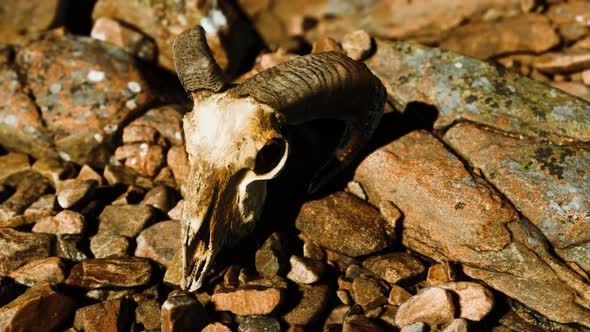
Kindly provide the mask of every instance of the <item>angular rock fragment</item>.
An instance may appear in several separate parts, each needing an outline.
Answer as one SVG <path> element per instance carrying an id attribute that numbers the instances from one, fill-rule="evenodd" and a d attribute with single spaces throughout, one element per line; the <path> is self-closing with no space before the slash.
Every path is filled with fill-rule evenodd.
<path id="1" fill-rule="evenodd" d="M 323 262 L 293 255 L 290 259 L 290 264 L 291 268 L 287 275 L 287 278 L 297 283 L 304 284 L 311 284 L 319 281 L 321 277 L 324 270 L 324 264 Z"/>
<path id="2" fill-rule="evenodd" d="M 282 331 L 279 321 L 276 318 L 267 316 L 246 316 L 239 320 L 238 332 L 278 332 Z"/>
<path id="3" fill-rule="evenodd" d="M 0 43 L 5 44 L 16 43 L 19 39 L 23 39 L 27 34 L 38 33 L 63 24 L 65 19 L 65 8 L 60 0 L 46 0 L 48 1 L 32 2 L 9 1 L 3 2 L 3 7 L 0 13 Z"/>
<path id="4" fill-rule="evenodd" d="M 202 304 L 197 301 L 193 296 L 179 292 L 172 292 L 162 306 L 161 316 L 162 314 L 162 332 L 198 331 L 206 325 L 208 319 Z"/>
<path id="5" fill-rule="evenodd" d="M 328 285 L 298 285 L 297 289 L 301 296 L 291 309 L 282 316 L 285 321 L 291 325 L 297 325 L 306 326 L 315 322 L 325 309 L 328 301 L 329 289 Z"/>
<path id="6" fill-rule="evenodd" d="M 59 159 L 55 158 L 40 158 L 33 164 L 32 169 L 49 179 L 52 183 L 54 187 L 57 187 L 59 183 L 63 180 L 72 176 L 75 174 L 75 169 L 72 163 L 66 163 Z"/>
<path id="7" fill-rule="evenodd" d="M 455 276 L 454 272 L 452 268 L 448 262 L 438 263 L 433 265 L 429 267 L 427 277 L 427 281 L 431 286 L 450 282 L 455 280 Z"/>
<path id="8" fill-rule="evenodd" d="M 99 216 L 99 232 L 106 232 L 133 238 L 137 236 L 155 217 L 155 211 L 153 207 L 139 204 L 137 205 L 108 205 Z"/>
<path id="9" fill-rule="evenodd" d="M 62 182 L 58 185 L 57 190 L 57 200 L 59 204 L 62 208 L 67 209 L 83 203 L 90 199 L 94 193 L 98 185 L 98 183 L 94 180 L 88 180 L 70 179 Z"/>
<path id="10" fill-rule="evenodd" d="M 151 142 L 150 135 L 140 135 L 142 136 L 131 135 L 132 131 L 137 133 L 136 127 L 149 131 L 152 129 L 159 135 L 164 138 L 168 144 L 175 146 L 180 146 L 184 148 L 184 141 L 182 123 L 182 118 L 187 109 L 179 105 L 172 104 L 159 107 L 148 110 L 145 114 L 131 122 L 125 129 L 123 136 L 124 143 L 135 143 L 139 142 L 154 143 L 158 142 L 156 137 Z M 127 136 L 127 142 L 125 132 L 130 131 Z"/>
<path id="11" fill-rule="evenodd" d="M 296 227 L 312 240 L 321 246 L 349 256 L 355 257 L 374 253 L 389 247 L 389 240 L 387 236 L 385 223 L 378 211 L 363 201 L 348 193 L 340 192 L 315 201 L 311 201 L 304 204 L 296 221 Z"/>
<path id="12" fill-rule="evenodd" d="M 46 234 L 37 234 L 21 232 L 7 228 L 0 228 L 0 253 L 0 275 L 7 275 L 12 271 L 29 261 L 37 259 L 43 259 L 51 256 L 54 240 L 53 236 Z"/>
<path id="13" fill-rule="evenodd" d="M 159 222 L 147 228 L 140 233 L 136 240 L 137 244 L 134 255 L 138 257 L 143 257 L 151 259 L 161 264 L 166 268 L 170 265 L 175 254 L 180 247 L 179 238 L 180 240 L 180 226 L 178 221 L 167 221 Z"/>
<path id="14" fill-rule="evenodd" d="M 274 311 L 282 301 L 283 297 L 283 292 L 281 289 L 273 288 L 268 288 L 264 289 L 249 289 L 223 290 L 217 291 L 211 296 L 211 301 L 217 311 L 229 311 L 238 315 L 265 315 Z"/>
<path id="15" fill-rule="evenodd" d="M 136 300 L 137 305 L 135 309 L 135 316 L 136 322 L 142 325 L 145 330 L 149 330 L 160 329 L 161 325 L 161 305 L 156 299 L 143 298 L 138 301 Z"/>
<path id="16" fill-rule="evenodd" d="M 255 260 L 256 271 L 263 276 L 270 277 L 281 274 L 286 270 L 286 263 L 285 250 L 279 233 L 273 233 L 264 243 L 260 249 L 256 251 Z"/>
<path id="17" fill-rule="evenodd" d="M 177 194 L 172 188 L 162 185 L 158 185 L 147 192 L 141 204 L 151 206 L 165 213 L 167 213 L 176 205 L 177 201 Z"/>
<path id="18" fill-rule="evenodd" d="M 78 262 L 83 260 L 87 258 L 86 254 L 81 250 L 79 249 L 78 245 L 80 241 L 80 237 L 76 235 L 57 235 L 57 241 L 55 250 L 55 254 L 59 257 L 71 261 Z"/>
<path id="19" fill-rule="evenodd" d="M 190 167 L 187 154 L 184 147 L 180 146 L 172 146 L 168 151 L 166 159 L 167 164 L 170 168 L 174 176 L 174 178 L 178 186 L 181 187 L 186 183 L 190 171 Z"/>
<path id="20" fill-rule="evenodd" d="M 154 177 L 162 166 L 165 160 L 165 150 L 159 145 L 150 145 L 146 143 L 140 143 L 138 144 L 129 144 L 121 146 L 115 151 L 115 157 L 118 160 L 125 160 L 125 166 L 141 175 L 149 177 Z"/>
<path id="21" fill-rule="evenodd" d="M 80 263 L 77 271 L 78 275 L 74 277 L 70 276 L 70 284 L 83 287 L 87 289 L 94 289 L 114 287 L 137 287 L 145 285 L 150 281 L 153 273 L 153 268 L 148 260 L 134 257 L 119 258 L 91 259 L 85 260 Z"/>
<path id="22" fill-rule="evenodd" d="M 398 306 L 402 304 L 412 297 L 412 295 L 407 291 L 403 288 L 397 285 L 392 285 L 391 288 L 388 298 L 388 303 L 393 305 Z"/>
<path id="23" fill-rule="evenodd" d="M 458 299 L 458 316 L 473 321 L 480 321 L 492 310 L 494 303 L 494 298 L 492 293 L 482 285 L 471 282 L 451 282 L 453 283 L 439 284 L 437 287 L 451 291 L 457 295 Z"/>
<path id="24" fill-rule="evenodd" d="M 128 314 L 128 309 L 129 310 L 127 301 L 123 299 L 116 299 L 101 302 L 93 305 L 87 306 L 77 310 L 74 319 L 74 327 L 81 331 L 95 332 L 106 331 L 118 331 L 127 330 L 129 321 Z"/>
<path id="25" fill-rule="evenodd" d="M 49 190 L 51 186 L 48 179 L 35 172 L 29 171 L 19 172 L 4 180 L 4 185 L 16 188 L 15 192 L 10 197 L 10 198 L 0 204 L 0 221 L 6 221 L 24 213 L 25 209 L 35 202 Z"/>
<path id="26" fill-rule="evenodd" d="M 98 173 L 91 167 L 87 165 L 83 165 L 80 170 L 78 174 L 77 179 L 82 180 L 94 180 L 99 184 L 97 185 L 101 186 L 104 184 L 104 180 L 102 176 Z"/>
<path id="27" fill-rule="evenodd" d="M 370 309 L 387 303 L 387 298 L 385 295 L 385 289 L 379 283 L 377 280 L 369 277 L 358 277 L 353 280 L 352 287 L 352 295 L 355 303 L 360 305 L 364 310 Z"/>
<path id="28" fill-rule="evenodd" d="M 590 87 L 585 84 L 578 82 L 565 81 L 563 82 L 553 82 L 549 84 L 555 88 L 582 99 L 586 101 L 590 102 Z"/>
<path id="29" fill-rule="evenodd" d="M 218 322 L 217 323 L 213 323 L 208 325 L 203 328 L 202 332 L 231 332 L 232 330 L 228 327 Z"/>
<path id="30" fill-rule="evenodd" d="M 376 323 L 367 318 L 366 318 L 361 315 L 351 315 L 346 318 L 342 327 L 342 331 L 350 332 L 357 331 L 366 331 L 383 332 L 388 330 L 380 326 Z"/>
<path id="31" fill-rule="evenodd" d="M 458 319 L 455 319 L 441 330 L 441 332 L 468 332 L 468 324 L 466 320 L 461 318 L 456 318 Z"/>
<path id="32" fill-rule="evenodd" d="M 404 327 L 408 325 L 420 322 L 424 322 L 428 324 L 433 328 L 451 321 L 454 319 L 455 311 L 452 294 L 440 288 L 432 287 L 423 290 L 405 302 L 400 306 L 395 319 L 396 325 L 400 327 Z"/>
<path id="33" fill-rule="evenodd" d="M 100 232 L 91 238 L 90 245 L 90 249 L 95 258 L 119 257 L 124 256 L 128 256 L 129 244 L 129 240 L 125 237 L 121 235 L 114 234 L 106 232 Z"/>
<path id="34" fill-rule="evenodd" d="M 121 24 L 115 20 L 104 17 L 100 17 L 95 21 L 91 32 L 91 36 L 96 39 L 109 42 L 118 46 L 124 49 L 128 52 L 146 61 L 151 62 L 155 61 L 157 51 L 156 46 L 150 38 L 141 33 Z"/>
<path id="35" fill-rule="evenodd" d="M 342 47 L 346 53 L 346 55 L 357 61 L 360 61 L 367 57 L 372 50 L 373 44 L 371 36 L 365 31 L 361 30 L 356 30 L 358 31 L 351 32 L 345 35 L 342 40 Z"/>
<path id="36" fill-rule="evenodd" d="M 564 53 L 547 53 L 538 57 L 534 63 L 534 67 L 542 72 L 554 74 L 557 73 L 568 73 L 581 71 L 590 68 L 590 51 L 574 51 L 576 52 Z"/>
<path id="37" fill-rule="evenodd" d="M 378 255 L 370 257 L 363 262 L 363 266 L 374 273 L 380 278 L 392 284 L 395 284 L 401 281 L 415 277 L 424 272 L 424 266 L 418 259 L 406 253 L 400 252 L 395 252 L 382 255 Z"/>
<path id="38" fill-rule="evenodd" d="M 137 174 L 123 166 L 119 165 L 120 166 L 112 165 L 107 165 L 104 170 L 103 175 L 108 184 L 113 185 L 119 184 L 130 185 L 134 185 L 137 178 Z"/>
<path id="39" fill-rule="evenodd" d="M 60 283 L 65 280 L 65 266 L 62 260 L 57 257 L 50 257 L 45 259 L 31 260 L 9 274 L 9 277 L 21 284 L 31 287 L 41 282 Z"/>
<path id="40" fill-rule="evenodd" d="M 51 217 L 46 217 L 38 221 L 33 228 L 32 231 L 36 233 L 63 234 L 75 234 L 80 235 L 83 233 L 85 225 L 85 219 L 82 214 L 68 210 L 63 210 L 56 215 Z"/>
<path id="41" fill-rule="evenodd" d="M 2 182 L 7 178 L 12 175 L 23 171 L 30 170 L 31 166 L 29 159 L 27 155 L 23 153 L 12 152 L 5 155 L 0 156 L 0 182 Z"/>
<path id="42" fill-rule="evenodd" d="M 413 324 L 405 326 L 399 331 L 402 332 L 425 332 L 429 330 L 428 326 L 429 325 L 423 322 L 418 322 Z"/>

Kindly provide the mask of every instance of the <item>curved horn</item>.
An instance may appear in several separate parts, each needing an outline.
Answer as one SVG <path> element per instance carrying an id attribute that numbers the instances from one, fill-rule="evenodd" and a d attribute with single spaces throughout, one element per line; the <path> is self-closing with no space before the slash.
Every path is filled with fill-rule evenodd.
<path id="1" fill-rule="evenodd" d="M 215 92 L 222 90 L 225 85 L 225 81 L 223 72 L 215 60 L 207 44 L 204 29 L 200 26 L 194 26 L 178 35 L 173 45 L 173 57 L 176 71 L 182 85 L 188 93 L 193 95 L 202 90 L 207 90 Z"/>
<path id="2" fill-rule="evenodd" d="M 277 119 L 282 123 L 295 124 L 319 118 L 331 118 L 345 120 L 347 124 L 344 135 L 334 154 L 334 159 L 329 161 L 315 176 L 309 191 L 314 192 L 350 162 L 370 138 L 381 118 L 386 97 L 385 89 L 378 78 L 363 64 L 337 52 L 325 52 L 296 58 L 260 73 L 229 91 L 241 97 L 249 96 L 274 108 L 278 113 Z"/>

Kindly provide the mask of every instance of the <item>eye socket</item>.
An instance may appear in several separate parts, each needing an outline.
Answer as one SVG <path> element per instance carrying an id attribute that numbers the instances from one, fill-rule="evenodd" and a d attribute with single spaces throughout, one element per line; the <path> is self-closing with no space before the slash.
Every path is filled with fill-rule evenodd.
<path id="1" fill-rule="evenodd" d="M 275 169 L 285 153 L 286 145 L 284 140 L 279 138 L 273 138 L 259 151 L 256 157 L 254 169 L 253 168 L 254 173 L 258 175 L 262 175 L 270 172 Z"/>

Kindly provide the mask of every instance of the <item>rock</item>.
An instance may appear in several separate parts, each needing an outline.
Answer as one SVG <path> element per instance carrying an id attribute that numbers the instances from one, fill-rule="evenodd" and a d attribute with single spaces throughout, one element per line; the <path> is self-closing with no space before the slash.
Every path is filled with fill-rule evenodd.
<path id="1" fill-rule="evenodd" d="M 137 244 L 134 255 L 138 257 L 143 257 L 151 259 L 161 264 L 166 268 L 170 265 L 175 254 L 180 247 L 180 226 L 178 221 L 167 221 L 159 222 L 147 228 L 140 233 L 136 240 Z"/>
<path id="2" fill-rule="evenodd" d="M 88 201 L 93 195 L 98 185 L 98 183 L 94 180 L 88 180 L 70 179 L 62 182 L 58 185 L 57 192 L 57 201 L 62 208 L 66 209 L 74 207 Z"/>
<path id="3" fill-rule="evenodd" d="M 87 306 L 77 310 L 74 319 L 74 326 L 77 330 L 90 332 L 111 331 L 120 331 L 128 329 L 128 303 L 123 299 L 117 299 L 113 300 L 105 301 L 93 305 Z"/>
<path id="4" fill-rule="evenodd" d="M 590 52 L 586 51 L 573 51 L 570 53 L 547 53 L 540 56 L 537 59 L 534 63 L 534 67 L 543 72 L 552 74 L 559 73 L 566 73 L 582 71 L 590 68 Z"/>
<path id="5" fill-rule="evenodd" d="M 139 112 L 149 103 L 154 101 L 158 94 L 144 78 L 150 75 L 148 68 L 140 68 L 132 56 L 118 47 L 88 37 L 65 35 L 42 38 L 31 41 L 16 54 L 16 62 L 26 81 L 36 104 L 41 111 L 42 123 L 41 129 L 50 133 L 54 137 L 48 141 L 49 148 L 39 149 L 27 144 L 28 138 L 22 142 L 16 142 L 11 147 L 28 152 L 37 158 L 58 156 L 64 160 L 100 167 L 105 167 L 111 152 L 110 148 L 120 127 L 125 121 Z M 130 82 L 143 88 L 139 91 L 127 88 Z M 16 113 L 19 109 L 9 109 L 10 114 Z M 38 136 L 28 134 L 33 140 Z"/>
<path id="6" fill-rule="evenodd" d="M 449 324 L 440 331 L 442 332 L 468 332 L 468 324 L 466 320 L 461 318 L 456 318 L 458 319 L 455 319 Z"/>
<path id="7" fill-rule="evenodd" d="M 405 326 L 399 331 L 401 332 L 425 332 L 429 330 L 428 325 L 423 322 L 418 322 L 413 324 Z"/>
<path id="8" fill-rule="evenodd" d="M 440 325 L 448 323 L 454 319 L 455 308 L 451 294 L 443 289 L 435 287 L 432 287 L 422 290 L 404 303 L 399 308 L 395 320 L 397 326 L 403 327 L 420 322 L 424 322 L 434 328 Z"/>
<path id="9" fill-rule="evenodd" d="M 395 317 L 397 313 L 398 309 L 398 306 L 392 305 L 385 305 L 382 307 L 383 309 L 379 317 L 380 321 L 381 320 L 391 327 L 395 327 Z"/>
<path id="10" fill-rule="evenodd" d="M 266 316 L 247 316 L 240 319 L 238 328 L 238 332 L 278 332 L 282 331 L 279 321 L 275 318 Z"/>
<path id="11" fill-rule="evenodd" d="M 182 198 L 176 205 L 176 206 L 169 211 L 168 212 L 168 216 L 173 220 L 180 220 L 182 215 L 182 211 L 184 206 L 184 201 Z"/>
<path id="12" fill-rule="evenodd" d="M 363 30 L 359 30 L 352 32 L 348 33 L 343 37 L 342 42 L 342 47 L 346 53 L 346 55 L 353 59 L 357 61 L 362 61 L 368 56 L 372 49 L 373 44 L 371 36 L 367 32 Z"/>
<path id="13" fill-rule="evenodd" d="M 32 169 L 49 179 L 52 182 L 53 186 L 57 188 L 61 181 L 74 175 L 75 173 L 75 169 L 72 163 L 66 163 L 59 159 L 55 158 L 43 158 L 39 159 L 33 164 Z"/>
<path id="14" fill-rule="evenodd" d="M 142 230 L 152 222 L 155 216 L 155 209 L 149 206 L 139 204 L 137 205 L 108 205 L 99 216 L 99 232 L 106 232 L 133 238 L 137 236 Z"/>
<path id="15" fill-rule="evenodd" d="M 62 260 L 57 257 L 50 257 L 45 259 L 31 260 L 9 274 L 9 277 L 21 284 L 31 287 L 39 283 L 44 282 L 55 283 L 55 284 L 63 282 L 65 279 L 65 266 Z"/>
<path id="16" fill-rule="evenodd" d="M 65 8 L 60 0 L 51 0 L 35 3 L 25 3 L 18 1 L 12 1 L 3 3 L 2 13 L 0 11 L 0 21 L 2 24 L 0 27 L 0 43 L 5 44 L 14 43 L 24 38 L 27 34 L 38 33 L 63 24 L 65 17 Z"/>
<path id="17" fill-rule="evenodd" d="M 124 256 L 128 256 L 129 244 L 129 240 L 124 236 L 110 233 L 106 232 L 100 232 L 91 238 L 90 245 L 90 249 L 95 258 L 119 257 Z"/>
<path id="18" fill-rule="evenodd" d="M 88 165 L 83 165 L 80 170 L 78 174 L 77 179 L 82 180 L 95 180 L 98 184 L 100 186 L 104 185 L 104 181 L 103 177 Z"/>
<path id="19" fill-rule="evenodd" d="M 352 296 L 355 302 L 361 306 L 365 310 L 367 310 L 387 303 L 387 298 L 385 295 L 385 291 L 378 281 L 372 278 L 368 277 L 358 277 L 353 280 L 352 287 Z"/>
<path id="20" fill-rule="evenodd" d="M 555 88 L 582 99 L 590 102 L 590 87 L 582 83 L 576 82 L 551 82 L 551 86 Z"/>
<path id="21" fill-rule="evenodd" d="M 306 241 L 303 245 L 303 256 L 307 258 L 320 261 L 324 261 L 326 259 L 326 255 L 322 248 L 310 241 Z"/>
<path id="22" fill-rule="evenodd" d="M 437 287 L 451 291 L 457 294 L 459 310 L 458 311 L 459 317 L 471 320 L 472 321 L 480 321 L 491 311 L 494 305 L 494 297 L 492 293 L 482 285 L 471 282 L 453 282 L 444 284 L 437 285 Z"/>
<path id="23" fill-rule="evenodd" d="M 353 303 L 348 291 L 343 289 L 338 289 L 340 290 L 336 291 L 336 295 L 340 301 L 341 302 L 346 305 L 352 305 Z"/>
<path id="24" fill-rule="evenodd" d="M 128 187 L 127 186 L 127 190 L 113 201 L 111 205 L 123 206 L 134 205 L 139 204 L 143 198 L 145 194 L 145 190 L 138 186 L 133 185 Z"/>
<path id="25" fill-rule="evenodd" d="M 193 296 L 179 292 L 172 292 L 162 306 L 161 316 L 162 314 L 162 332 L 198 331 L 206 325 L 208 318 L 202 304 L 197 301 Z"/>
<path id="26" fill-rule="evenodd" d="M 169 167 L 162 167 L 161 169 L 154 179 L 154 183 L 158 185 L 161 185 L 169 187 L 176 188 L 176 183 L 174 179 L 174 175 Z"/>
<path id="27" fill-rule="evenodd" d="M 273 288 L 268 288 L 264 289 L 249 289 L 223 290 L 217 291 L 211 296 L 211 301 L 217 311 L 229 311 L 238 315 L 265 315 L 274 311 L 278 306 L 283 298 L 283 293 L 281 289 Z"/>
<path id="28" fill-rule="evenodd" d="M 147 192 L 141 204 L 151 206 L 165 213 L 167 213 L 176 205 L 177 201 L 177 193 L 171 188 L 166 186 L 158 185 Z"/>
<path id="29" fill-rule="evenodd" d="M 42 196 L 36 201 L 27 208 L 24 212 L 25 216 L 30 216 L 39 218 L 45 216 L 49 214 L 54 215 L 56 208 L 56 196 L 53 194 L 47 194 Z"/>
<path id="30" fill-rule="evenodd" d="M 393 305 L 398 306 L 402 304 L 411 298 L 412 296 L 410 293 L 403 288 L 397 285 L 392 285 L 391 288 L 388 299 L 388 303 L 392 304 Z"/>
<path id="31" fill-rule="evenodd" d="M 121 24 L 115 20 L 105 17 L 100 17 L 95 21 L 91 32 L 91 36 L 96 39 L 109 42 L 122 48 L 128 52 L 148 62 L 155 62 L 157 51 L 156 46 L 150 38 L 141 33 Z"/>
<path id="32" fill-rule="evenodd" d="M 79 276 L 72 276 L 73 272 L 70 276 L 68 283 L 88 289 L 96 289 L 114 287 L 121 287 L 129 288 L 143 286 L 150 282 L 153 272 L 153 268 L 149 261 L 145 259 L 133 257 L 120 257 L 118 258 L 92 259 L 85 260 L 79 263 Z"/>
<path id="33" fill-rule="evenodd" d="M 374 153 L 362 162 L 356 172 L 355 179 L 363 184 L 370 201 L 374 204 L 383 200 L 393 201 L 404 212 L 403 242 L 408 248 L 440 261 L 453 261 L 462 263 L 463 271 L 470 277 L 481 280 L 492 287 L 514 298 L 551 319 L 561 322 L 576 322 L 590 326 L 588 311 L 575 300 L 577 292 L 586 292 L 584 284 L 575 273 L 549 253 L 546 239 L 528 220 L 524 219 L 486 183 L 468 172 L 462 162 L 454 156 L 437 140 L 426 132 L 418 131 L 406 135 Z"/>
<path id="34" fill-rule="evenodd" d="M 426 280 L 430 286 L 451 282 L 455 280 L 455 274 L 452 268 L 448 262 L 444 262 L 442 263 L 438 263 L 433 265 L 429 267 L 427 276 Z"/>
<path id="35" fill-rule="evenodd" d="M 150 145 L 146 143 L 140 143 L 138 144 L 127 144 L 119 147 L 115 152 L 115 158 L 118 160 L 125 160 L 125 166 L 141 175 L 149 177 L 154 177 L 163 165 L 165 158 L 164 149 L 159 145 Z"/>
<path id="36" fill-rule="evenodd" d="M 231 332 L 232 330 L 228 327 L 227 326 L 220 323 L 213 323 L 208 325 L 203 328 L 202 332 Z"/>
<path id="37" fill-rule="evenodd" d="M 387 248 L 389 244 L 385 229 L 384 222 L 377 210 L 349 193 L 341 192 L 326 197 L 322 199 L 308 202 L 303 205 L 296 221 L 296 227 L 312 240 L 323 247 L 354 257 L 371 254 Z"/>
<path id="38" fill-rule="evenodd" d="M 581 38 L 589 32 L 587 23 L 590 18 L 590 6 L 584 1 L 572 1 L 574 2 L 563 3 L 559 3 L 549 7 L 547 15 L 559 29 L 561 35 L 568 41 L 574 41 Z"/>
<path id="39" fill-rule="evenodd" d="M 503 54 L 521 52 L 539 53 L 547 50 L 559 44 L 560 40 L 553 28 L 550 21 L 546 16 L 538 14 L 528 14 L 496 21 L 475 22 L 461 26 L 451 31 L 449 35 L 440 45 L 444 48 L 480 59 L 486 59 Z"/>
<path id="40" fill-rule="evenodd" d="M 322 275 L 324 270 L 324 266 L 323 262 L 293 255 L 290 258 L 290 264 L 291 268 L 288 273 L 287 278 L 294 282 L 301 284 L 311 284 L 319 281 Z"/>
<path id="41" fill-rule="evenodd" d="M 319 317 L 325 309 L 328 302 L 329 290 L 329 286 L 325 285 L 298 285 L 297 288 L 298 292 L 301 296 L 296 303 L 290 303 L 291 309 L 282 316 L 283 320 L 292 325 L 296 325 L 307 326 L 314 323 Z"/>
<path id="42" fill-rule="evenodd" d="M 30 170 L 31 166 L 28 155 L 23 153 L 11 152 L 10 153 L 0 156 L 0 182 L 2 182 L 7 178 L 12 175 L 20 172 Z"/>
<path id="43" fill-rule="evenodd" d="M 280 234 L 274 233 L 269 236 L 260 249 L 257 250 L 255 257 L 255 263 L 257 272 L 263 276 L 270 277 L 284 273 L 287 267 L 284 246 Z"/>
<path id="44" fill-rule="evenodd" d="M 356 332 L 367 331 L 384 332 L 388 330 L 383 328 L 374 322 L 360 315 L 353 315 L 346 318 L 342 328 L 342 332 Z"/>
<path id="45" fill-rule="evenodd" d="M 0 221 L 7 221 L 24 213 L 25 209 L 36 201 L 48 191 L 51 187 L 49 182 L 46 178 L 35 172 L 29 171 L 24 171 L 13 175 L 4 181 L 4 185 L 17 188 L 16 190 L 10 198 L 0 204 Z"/>
<path id="46" fill-rule="evenodd" d="M 363 266 L 374 273 L 380 278 L 392 284 L 396 284 L 401 281 L 413 278 L 423 273 L 425 269 L 422 263 L 416 258 L 406 253 L 400 252 L 394 252 L 370 257 L 363 262 Z"/>
<path id="47" fill-rule="evenodd" d="M 23 294 L 0 309 L 0 330 L 5 331 L 47 331 L 57 329 L 61 324 L 65 322 L 74 311 L 76 302 L 75 299 L 63 293 L 54 290 L 50 284 L 45 283 L 39 283 L 29 289 Z"/>
<path id="48" fill-rule="evenodd" d="M 143 298 L 137 302 L 136 300 L 137 305 L 135 309 L 135 316 L 136 322 L 142 326 L 145 330 L 149 330 L 160 329 L 161 325 L 161 307 L 160 303 L 156 299 Z"/>
<path id="49" fill-rule="evenodd" d="M 163 281 L 167 284 L 173 287 L 177 286 L 179 287 L 183 276 L 182 261 L 181 252 L 179 251 L 174 255 L 173 259 L 165 273 Z"/>
<path id="50" fill-rule="evenodd" d="M 47 234 L 35 234 L 16 231 L 8 228 L 0 228 L 0 248 L 3 248 L 0 252 L 0 275 L 5 276 L 25 263 L 32 260 L 48 258 L 51 254 L 54 241 L 54 237 Z"/>
<path id="51" fill-rule="evenodd" d="M 311 53 L 313 54 L 318 53 L 332 51 L 340 52 L 344 52 L 341 45 L 335 40 L 333 38 L 329 37 L 323 37 L 318 39 L 313 42 L 312 47 Z"/>
<path id="52" fill-rule="evenodd" d="M 175 146 L 179 146 L 184 148 L 184 142 L 182 122 L 183 116 L 187 109 L 182 106 L 172 104 L 150 109 L 143 115 L 132 122 L 125 129 L 123 136 L 124 143 L 133 143 L 139 142 L 154 143 L 158 141 L 155 136 L 152 142 L 150 138 L 152 134 L 135 136 L 130 133 L 138 131 L 133 127 L 145 128 L 143 131 L 152 129 L 160 136 L 164 138 L 168 144 Z M 125 132 L 130 131 L 127 136 L 127 142 Z"/>
<path id="53" fill-rule="evenodd" d="M 85 219 L 82 214 L 68 210 L 63 210 L 56 215 L 51 217 L 46 217 L 37 222 L 32 229 L 33 232 L 38 233 L 61 234 L 82 234 L 85 226 Z"/>
<path id="54" fill-rule="evenodd" d="M 73 235 L 57 235 L 57 242 L 55 252 L 57 256 L 66 260 L 77 262 L 81 261 L 87 258 L 86 254 L 78 248 L 78 244 L 80 240 L 79 236 Z"/>
<path id="55" fill-rule="evenodd" d="M 107 165 L 104 170 L 103 175 L 106 180 L 108 184 L 113 185 L 119 184 L 130 185 L 134 185 L 136 181 L 137 177 L 137 173 L 130 170 L 123 166 Z"/>
<path id="56" fill-rule="evenodd" d="M 185 148 L 182 146 L 172 146 L 168 151 L 166 161 L 168 166 L 171 170 L 174 176 L 175 181 L 179 187 L 183 186 L 186 182 L 190 171 L 190 167 L 187 154 Z"/>

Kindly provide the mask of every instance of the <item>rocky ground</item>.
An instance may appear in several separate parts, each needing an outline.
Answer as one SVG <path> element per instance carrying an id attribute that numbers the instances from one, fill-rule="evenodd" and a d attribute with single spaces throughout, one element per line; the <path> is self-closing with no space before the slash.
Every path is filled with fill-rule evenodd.
<path id="1" fill-rule="evenodd" d="M 137 331 L 282 331 L 590 331 L 590 103 L 590 60 L 590 2 L 550 0 L 398 1 L 291 0 L 187 1 L 8 1 L 0 10 L 0 162 L 0 330 Z M 181 122 L 190 105 L 172 70 L 171 43 L 177 34 L 196 23 L 204 27 L 214 55 L 229 77 L 237 82 L 300 54 L 335 49 L 365 63 L 381 78 L 388 92 L 387 112 L 365 155 L 333 184 L 314 197 L 306 194 L 306 182 L 338 138 L 338 129 L 327 130 L 323 122 L 292 132 L 293 150 L 287 169 L 270 186 L 266 209 L 252 236 L 222 253 L 204 288 L 194 295 L 181 292 L 178 286 L 179 221 L 189 168 Z M 419 42 L 435 49 L 391 40 Z"/>

